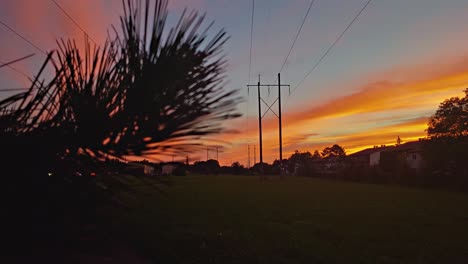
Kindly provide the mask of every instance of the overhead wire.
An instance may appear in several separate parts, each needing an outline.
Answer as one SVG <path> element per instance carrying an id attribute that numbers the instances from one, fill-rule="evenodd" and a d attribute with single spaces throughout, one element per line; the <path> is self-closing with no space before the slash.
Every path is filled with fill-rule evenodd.
<path id="1" fill-rule="evenodd" d="M 367 8 L 372 1 L 373 0 L 368 0 L 351 21 L 346 27 L 338 36 L 332 44 L 320 58 L 317 62 L 312 68 L 301 80 L 292 90 L 291 89 L 289 95 L 286 99 L 285 105 L 286 104 L 288 103 L 291 96 L 300 86 L 305 80 L 319 65 L 332 50 L 343 36 Z M 282 64 L 285 64 L 287 58 L 284 63 Z M 283 68 L 284 65 L 282 67 Z"/>
<path id="2" fill-rule="evenodd" d="M 11 65 L 7 65 L 7 66 L 10 70 L 14 71 L 19 74 L 26 78 L 26 79 L 30 81 L 34 79 L 33 78 L 24 72 Z M 0 63 L 4 63 L 1 59 L 0 62 Z"/>
<path id="3" fill-rule="evenodd" d="M 47 52 L 41 48 L 36 44 L 32 41 L 21 34 L 16 30 L 5 22 L 0 19 L 0 24 L 19 37 L 30 45 L 41 53 L 47 56 Z M 95 40 L 91 37 L 87 31 L 82 27 L 79 24 L 57 1 L 51 0 L 62 12 L 67 17 L 92 41 L 96 44 Z M 0 61 L 0 68 L 5 66 L 9 68 L 29 80 L 33 79 L 27 74 L 11 65 L 13 63 L 30 57 L 35 54 L 32 54 L 13 61 L 6 62 Z M 4 89 L 0 90 L 1 92 L 10 91 L 15 91 L 20 90 L 15 88 L 13 89 Z"/>
<path id="4" fill-rule="evenodd" d="M 286 65 L 287 62 L 289 58 L 302 31 L 302 29 L 304 25 L 315 2 L 315 0 L 311 0 L 309 4 L 308 8 L 304 16 L 296 34 L 292 43 L 284 60 L 279 71 L 279 73 L 281 73 Z"/>
<path id="5" fill-rule="evenodd" d="M 6 62 L 0 62 L 1 64 L 0 63 L 0 68 L 7 66 L 9 66 L 14 63 L 24 60 L 31 57 L 35 55 L 34 53 L 32 54 L 30 54 L 26 56 L 21 57 L 21 58 Z"/>
<path id="6" fill-rule="evenodd" d="M 320 64 L 329 54 L 343 36 L 350 28 L 361 15 L 369 5 L 372 1 L 373 0 L 368 0 L 366 3 L 355 16 L 353 19 L 342 32 L 338 36 L 332 44 L 320 58 L 312 68 L 291 91 L 290 95 L 292 95 L 300 86 L 305 80 Z"/>
<path id="7" fill-rule="evenodd" d="M 4 92 L 17 91 L 28 91 L 29 88 L 7 88 L 5 89 L 0 89 L 0 92 Z"/>
<path id="8" fill-rule="evenodd" d="M 306 13 L 298 30 L 287 54 L 282 64 L 281 68 L 279 72 L 281 73 L 283 70 L 292 51 L 298 39 L 306 20 L 315 1 L 316 0 L 311 0 Z"/>
<path id="9" fill-rule="evenodd" d="M 251 78 L 252 59 L 253 55 L 253 38 L 254 28 L 255 8 L 255 0 L 252 0 L 251 15 L 250 36 L 250 41 L 249 58 L 248 79 L 248 84 L 250 84 Z M 249 87 L 247 87 L 247 91 L 246 110 L 246 129 L 247 133 L 248 133 L 250 125 L 249 123 L 249 119 L 248 114 L 249 116 Z"/>
<path id="10" fill-rule="evenodd" d="M 255 4 L 255 0 L 252 0 L 251 18 L 250 43 L 249 61 L 248 78 L 248 82 L 250 85 L 251 75 L 252 55 L 253 45 L 253 38 L 254 22 Z"/>
<path id="11" fill-rule="evenodd" d="M 94 44 L 98 44 L 96 42 L 82 26 L 66 11 L 56 0 L 51 0 L 61 11 L 66 17 L 71 20 L 73 24 L 83 32 Z"/>
<path id="12" fill-rule="evenodd" d="M 11 65 L 12 64 L 17 62 L 31 57 L 36 54 L 31 54 L 12 61 L 7 62 L 0 60 L 0 68 L 5 66 L 26 78 L 27 80 L 32 81 L 33 79 L 29 75 L 22 71 Z M 47 55 L 47 53 L 32 41 L 21 34 L 16 30 L 3 21 L 1 20 L 0 19 L 0 24 L 19 37 L 30 45 L 41 53 L 45 55 Z"/>
<path id="13" fill-rule="evenodd" d="M 30 40 L 22 35 L 17 31 L 13 28 L 4 22 L 0 20 L 0 24 L 1 24 L 6 28 L 19 37 L 28 43 L 33 47 L 40 52 L 45 55 L 47 55 L 47 53 L 42 49 L 35 44 Z"/>

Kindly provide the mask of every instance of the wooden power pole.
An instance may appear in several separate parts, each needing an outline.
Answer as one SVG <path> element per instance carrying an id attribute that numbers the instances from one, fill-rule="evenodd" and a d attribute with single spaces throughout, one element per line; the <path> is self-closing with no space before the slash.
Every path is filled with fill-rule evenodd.
<path id="1" fill-rule="evenodd" d="M 258 103 L 259 123 L 259 145 L 260 149 L 259 149 L 261 169 L 263 168 L 263 155 L 262 124 L 262 120 L 266 114 L 270 111 L 278 118 L 279 122 L 279 154 L 280 166 L 282 166 L 282 159 L 283 155 L 282 150 L 282 121 L 281 98 L 281 87 L 288 87 L 290 90 L 290 85 L 281 84 L 281 77 L 279 72 L 278 75 L 278 84 L 265 84 L 261 85 L 260 76 L 259 77 L 257 85 L 247 85 L 248 88 L 257 86 Z M 278 96 L 275 101 L 271 104 L 266 103 L 261 96 L 261 88 L 264 87 L 270 88 L 270 87 L 278 86 Z M 278 103 L 278 114 L 275 113 L 272 108 L 277 101 Z M 261 109 L 262 102 L 267 106 L 267 110 L 262 113 L 262 107 Z"/>

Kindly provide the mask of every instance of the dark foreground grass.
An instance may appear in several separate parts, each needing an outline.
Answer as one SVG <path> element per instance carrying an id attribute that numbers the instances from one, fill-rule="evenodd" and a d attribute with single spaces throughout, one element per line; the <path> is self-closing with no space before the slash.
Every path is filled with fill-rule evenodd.
<path id="1" fill-rule="evenodd" d="M 468 263 L 468 196 L 464 194 L 411 189 L 396 187 L 326 181 L 307 178 L 290 178 L 283 180 L 273 178 L 261 183 L 257 177 L 230 176 L 171 177 L 171 186 L 159 192 L 127 176 L 121 179 L 141 190 L 136 194 L 122 194 L 122 199 L 131 205 L 132 209 L 108 209 L 101 211 L 115 230 L 139 248 L 144 255 L 157 263 Z"/>

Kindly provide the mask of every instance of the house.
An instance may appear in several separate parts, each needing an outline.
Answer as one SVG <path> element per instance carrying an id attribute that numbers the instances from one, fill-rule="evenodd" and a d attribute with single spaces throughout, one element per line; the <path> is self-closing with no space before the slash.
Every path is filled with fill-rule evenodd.
<path id="1" fill-rule="evenodd" d="M 380 152 L 387 148 L 386 146 L 376 146 L 374 147 L 365 149 L 347 156 L 347 160 L 356 167 L 367 167 L 372 166 L 376 164 L 376 160 L 379 160 L 380 156 Z"/>
<path id="2" fill-rule="evenodd" d="M 177 165 L 171 164 L 167 164 L 162 166 L 161 174 L 164 175 L 172 175 L 177 167 L 175 166 Z"/>
<path id="3" fill-rule="evenodd" d="M 123 170 L 126 174 L 127 173 L 134 175 L 143 176 L 143 175 L 147 176 L 151 176 L 155 175 L 156 171 L 154 166 L 150 164 L 148 164 L 137 162 L 131 162 L 127 163 Z"/>
<path id="4" fill-rule="evenodd" d="M 386 146 L 384 145 L 366 149 L 352 154 L 347 157 L 348 162 L 354 167 L 378 167 L 387 170 L 393 170 L 399 165 L 403 165 L 411 169 L 418 170 L 423 168 L 425 164 L 422 152 L 423 141 L 414 141 L 396 146 Z"/>
<path id="5" fill-rule="evenodd" d="M 401 145 L 397 147 L 397 151 L 403 155 L 406 164 L 409 168 L 418 170 L 424 167 L 425 164 L 423 156 L 423 148 L 422 150 L 423 142 L 421 141 L 416 141 L 412 142 L 409 142 Z"/>
<path id="6" fill-rule="evenodd" d="M 387 170 L 392 170 L 397 166 L 402 164 L 408 167 L 408 168 L 418 170 L 424 168 L 424 161 L 422 153 L 422 141 L 415 141 L 409 142 L 396 146 L 388 147 L 379 149 L 369 154 L 369 167 L 380 167 Z"/>
<path id="7" fill-rule="evenodd" d="M 155 174 L 155 170 L 154 166 L 148 165 L 149 164 L 144 164 L 143 167 L 143 172 L 145 175 L 154 176 Z"/>
<path id="8" fill-rule="evenodd" d="M 381 154 L 383 150 L 379 150 L 372 153 L 370 153 L 369 158 L 369 166 L 371 167 L 378 166 L 380 162 L 381 158 Z"/>

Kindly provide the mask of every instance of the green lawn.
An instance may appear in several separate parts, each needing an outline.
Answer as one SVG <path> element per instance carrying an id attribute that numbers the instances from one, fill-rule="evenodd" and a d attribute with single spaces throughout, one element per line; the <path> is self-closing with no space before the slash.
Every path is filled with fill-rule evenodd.
<path id="1" fill-rule="evenodd" d="M 158 263 L 468 263 L 468 195 L 463 194 L 411 189 L 399 187 L 338 182 L 296 177 L 283 180 L 273 178 L 261 183 L 257 177 L 229 176 L 171 177 L 171 185 L 159 191 L 129 177 L 121 178 L 139 190 L 137 194 L 121 195 L 133 208 L 129 210 L 108 209 L 103 212 L 116 229 L 141 249 L 146 256 Z"/>

